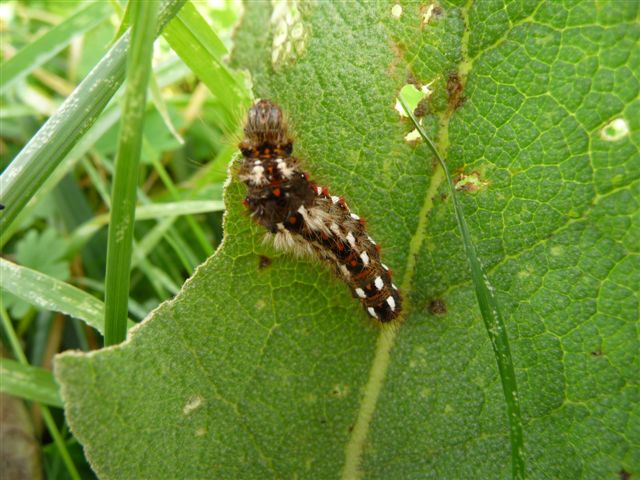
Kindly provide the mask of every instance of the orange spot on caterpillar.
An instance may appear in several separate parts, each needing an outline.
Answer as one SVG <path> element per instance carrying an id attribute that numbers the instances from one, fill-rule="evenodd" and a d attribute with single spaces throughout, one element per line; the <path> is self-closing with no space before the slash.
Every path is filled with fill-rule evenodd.
<path id="1" fill-rule="evenodd" d="M 353 276 L 354 279 L 357 280 L 367 277 L 370 273 L 370 269 L 366 268 L 364 268 L 361 272 Z"/>

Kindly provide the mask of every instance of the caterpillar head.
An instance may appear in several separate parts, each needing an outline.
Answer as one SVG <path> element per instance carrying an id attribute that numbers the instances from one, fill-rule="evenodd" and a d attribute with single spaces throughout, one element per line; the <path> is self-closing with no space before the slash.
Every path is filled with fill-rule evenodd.
<path id="1" fill-rule="evenodd" d="M 261 151 L 266 148 L 289 155 L 292 150 L 292 141 L 289 134 L 286 120 L 280 107 L 268 100 L 258 100 L 249 111 L 244 129 L 245 139 L 240 143 L 239 147 L 244 155 L 248 155 L 254 151 Z"/>

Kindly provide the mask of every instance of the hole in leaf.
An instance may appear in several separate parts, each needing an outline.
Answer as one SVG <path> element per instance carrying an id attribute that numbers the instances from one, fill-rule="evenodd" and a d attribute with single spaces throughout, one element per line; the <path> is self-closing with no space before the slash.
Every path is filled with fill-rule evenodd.
<path id="1" fill-rule="evenodd" d="M 613 120 L 602 128 L 600 132 L 600 138 L 606 141 L 617 141 L 625 137 L 629 134 L 629 126 L 626 120 L 622 118 L 618 118 Z"/>
<path id="2" fill-rule="evenodd" d="M 466 174 L 464 172 L 460 172 L 454 179 L 455 187 L 456 191 L 460 191 L 470 193 L 475 193 L 484 188 L 488 185 L 487 181 L 482 180 L 481 175 L 476 171 Z"/>

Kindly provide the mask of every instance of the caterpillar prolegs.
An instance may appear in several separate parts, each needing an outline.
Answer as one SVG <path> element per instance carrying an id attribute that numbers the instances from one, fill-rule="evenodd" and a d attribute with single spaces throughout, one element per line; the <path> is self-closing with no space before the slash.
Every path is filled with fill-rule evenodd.
<path id="1" fill-rule="evenodd" d="M 359 298 L 367 313 L 381 322 L 388 322 L 400 315 L 402 302 L 399 290 L 392 282 L 390 269 L 380 260 L 380 248 L 367 233 L 364 221 L 350 210 L 342 197 L 331 195 L 327 187 L 316 185 L 300 167 L 299 160 L 291 156 L 293 146 L 282 111 L 278 106 L 267 100 L 259 100 L 250 108 L 244 131 L 245 137 L 239 146 L 243 156 L 238 175 L 247 187 L 247 195 L 244 202 L 256 222 L 264 227 L 271 236 L 275 247 L 298 254 L 309 254 L 333 265 L 339 275 L 351 288 L 355 297 Z"/>

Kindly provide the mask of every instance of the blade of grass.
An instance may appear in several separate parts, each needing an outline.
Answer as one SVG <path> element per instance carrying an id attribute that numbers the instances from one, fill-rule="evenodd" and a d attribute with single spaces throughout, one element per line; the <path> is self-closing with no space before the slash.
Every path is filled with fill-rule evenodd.
<path id="1" fill-rule="evenodd" d="M 135 299 L 129 297 L 129 310 L 130 316 L 140 320 L 144 319 L 147 315 L 148 309 L 143 307 L 141 304 L 137 303 Z M 89 288 L 99 293 L 104 294 L 105 289 L 104 287 L 104 283 L 87 277 L 80 277 L 76 279 L 76 280 L 79 285 Z M 132 327 L 136 322 L 131 322 L 127 324 Z"/>
<path id="2" fill-rule="evenodd" d="M 0 382 L 0 391 L 18 397 L 29 400 L 60 408 L 64 406 L 59 394 L 58 387 L 51 372 L 45 369 L 29 365 L 25 365 L 16 361 L 4 358 L 0 358 L 0 378 L 2 378 L 2 382 Z"/>
<path id="3" fill-rule="evenodd" d="M 28 202 L 39 189 L 76 143 L 94 123 L 105 106 L 117 90 L 124 79 L 126 56 L 130 40 L 130 34 L 126 32 L 113 46 L 91 72 L 65 101 L 56 114 L 51 117 L 39 130 L 5 170 L 0 178 L 0 203 L 6 207 L 0 215 L 0 231 L 5 232 Z M 181 7 L 186 0 L 165 0 L 158 19 L 158 33 Z"/>
<path id="4" fill-rule="evenodd" d="M 104 330 L 104 305 L 100 300 L 85 292 L 67 283 L 42 273 L 0 258 L 0 287 L 29 303 L 44 310 L 55 311 L 80 319 L 103 334 Z M 134 324 L 130 320 L 129 327 Z"/>
<path id="5" fill-rule="evenodd" d="M 214 212 L 224 210 L 224 203 L 220 200 L 192 200 L 194 201 L 171 202 L 143 205 L 136 206 L 135 221 L 154 219 L 162 219 L 168 217 L 175 217 L 183 215 L 190 215 Z M 67 253 L 76 253 L 100 228 L 109 223 L 109 214 L 104 214 L 95 217 L 77 228 L 72 234 L 68 242 L 68 246 Z"/>
<path id="6" fill-rule="evenodd" d="M 184 145 L 185 141 L 175 128 L 172 121 L 161 91 L 160 86 L 154 73 L 150 80 L 150 91 L 152 100 L 166 127 L 177 141 L 182 145 Z"/>
<path id="7" fill-rule="evenodd" d="M 162 219 L 150 230 L 145 235 L 142 240 L 137 244 L 142 258 L 146 258 L 147 256 L 161 240 L 163 240 L 167 232 L 179 217 L 171 216 Z M 132 265 L 132 269 L 137 267 L 138 261 L 134 258 Z"/>
<path id="8" fill-rule="evenodd" d="M 177 235 L 170 231 L 164 239 L 173 250 L 190 277 L 196 266 L 201 262 L 181 236 Z"/>
<path id="9" fill-rule="evenodd" d="M 169 174 L 156 156 L 151 156 L 153 166 L 165 187 L 166 187 L 172 198 L 177 201 L 181 201 L 181 196 Z M 206 236 L 196 221 L 189 215 L 186 218 L 187 222 L 191 229 L 196 239 L 208 257 L 213 253 L 213 248 L 210 243 L 206 240 Z"/>
<path id="10" fill-rule="evenodd" d="M 26 76 L 52 58 L 70 43 L 74 36 L 81 34 L 90 29 L 105 19 L 112 10 L 108 2 L 99 1 L 87 4 L 56 26 L 20 50 L 15 55 L 0 66 L 0 94 L 4 93 L 6 89 L 22 78 Z"/>
<path id="11" fill-rule="evenodd" d="M 239 74 L 232 74 L 224 62 L 222 57 L 228 53 L 222 42 L 193 5 L 189 2 L 167 26 L 163 35 L 171 47 L 218 99 L 225 114 L 221 124 L 227 132 L 232 132 L 238 127 L 238 121 L 241 117 L 240 112 L 244 112 L 250 102 L 248 92 Z"/>
<path id="12" fill-rule="evenodd" d="M 478 302 L 487 333 L 491 341 L 501 379 L 507 410 L 510 432 L 512 464 L 512 478 L 517 479 L 525 479 L 525 467 L 523 455 L 523 439 L 522 424 L 516 380 L 505 323 L 500 312 L 499 303 L 494 294 L 495 290 L 488 278 L 479 259 L 461 206 L 457 198 L 455 188 L 446 164 L 434 145 L 403 98 L 399 96 L 398 98 L 404 110 L 411 120 L 419 133 L 437 158 L 445 174 L 451 193 L 457 221 L 463 242 L 464 250 L 469 264 Z"/>
<path id="13" fill-rule="evenodd" d="M 44 422 L 52 438 L 67 469 L 69 476 L 74 480 L 80 480 L 81 478 L 76 467 L 72 460 L 63 437 L 60 433 L 47 405 L 39 404 Z M 12 349 L 15 358 L 24 366 L 29 366 L 27 359 L 23 351 L 10 319 L 3 305 L 0 305 L 0 319 Z"/>
<path id="14" fill-rule="evenodd" d="M 132 253 L 138 171 L 141 150 L 147 88 L 151 71 L 151 62 L 158 9 L 158 1 L 147 1 L 131 3 L 131 44 L 127 57 L 127 77 L 119 141 L 116 156 L 112 195 L 112 207 L 108 238 L 106 279 L 105 284 L 105 346 L 119 343 L 126 338 L 131 257 Z"/>

